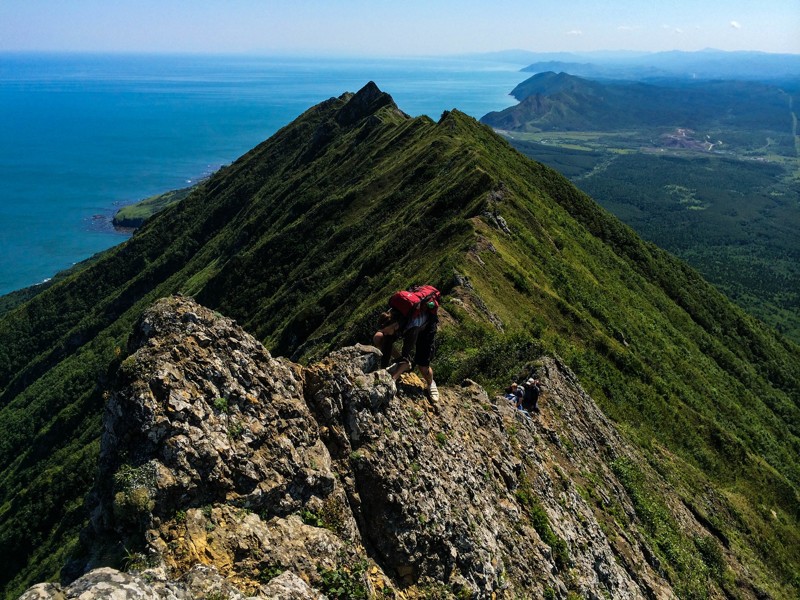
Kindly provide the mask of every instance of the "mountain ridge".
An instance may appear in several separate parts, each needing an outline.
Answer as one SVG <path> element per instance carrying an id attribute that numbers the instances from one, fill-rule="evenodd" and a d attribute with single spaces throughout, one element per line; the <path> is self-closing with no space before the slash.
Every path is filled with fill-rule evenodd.
<path id="1" fill-rule="evenodd" d="M 102 597 L 116 587 L 138 588 L 161 597 L 197 597 L 202 583 L 224 590 L 228 597 L 285 598 L 271 589 L 278 574 L 289 574 L 305 582 L 303 598 L 319 597 L 313 587 L 333 597 L 384 597 L 541 597 L 570 590 L 583 596 L 607 593 L 616 598 L 670 597 L 673 591 L 648 556 L 647 542 L 634 530 L 635 510 L 611 464 L 619 470 L 643 464 L 577 382 L 577 378 L 559 361 L 544 357 L 536 368 L 547 390 L 541 417 L 533 420 L 469 380 L 454 388 L 443 387 L 439 403 L 426 401 L 419 378 L 407 375 L 396 385 L 379 364 L 379 352 L 368 346 L 342 348 L 307 368 L 273 358 L 255 340 L 229 320 L 183 297 L 170 297 L 147 308 L 132 334 L 130 350 L 113 381 L 105 414 L 98 483 L 91 497 L 92 519 L 81 541 L 88 554 L 87 566 L 70 565 L 75 588 Z M 57 598 L 64 589 L 42 584 L 22 595 L 23 600 Z M 348 574 L 349 593 L 336 592 L 323 575 L 334 568 Z M 107 564 L 121 564 L 122 551 L 137 562 L 131 578 L 108 571 Z M 583 482 L 594 495 L 582 494 L 567 476 L 594 475 Z M 619 522 L 601 519 L 614 494 Z M 699 523 L 694 524 L 710 548 L 721 549 Z M 95 562 L 107 567 L 82 573 Z M 366 567 L 345 571 L 364 560 Z"/>
<path id="2" fill-rule="evenodd" d="M 800 72 L 800 57 L 796 54 L 749 51 L 722 51 L 711 48 L 693 52 L 679 51 L 668 51 L 649 53 L 611 53 L 605 56 L 601 53 L 549 54 L 532 55 L 522 71 L 535 73 L 550 70 L 555 66 L 574 75 L 607 79 L 643 80 L 664 78 L 689 80 L 698 79 L 710 80 L 729 79 L 788 83 L 796 80 Z"/>
<path id="3" fill-rule="evenodd" d="M 624 435 L 661 468 L 674 493 L 729 540 L 731 557 L 748 565 L 734 576 L 780 596 L 792 589 L 791 566 L 796 561 L 798 464 L 798 354 L 795 346 L 735 308 L 686 265 L 640 239 L 555 172 L 520 155 L 492 131 L 454 109 L 438 119 L 410 118 L 369 85 L 363 92 L 335 97 L 313 108 L 197 188 L 186 199 L 147 221 L 131 240 L 2 316 L 0 323 L 0 499 L 6 508 L 0 515 L 0 549 L 5 560 L 3 584 L 20 594 L 26 582 L 54 576 L 86 517 L 78 499 L 88 490 L 98 455 L 103 389 L 123 360 L 126 341 L 135 321 L 157 298 L 181 292 L 234 319 L 275 353 L 308 363 L 336 348 L 371 338 L 373 323 L 389 292 L 415 281 L 436 284 L 447 296 L 438 358 L 434 362 L 438 380 L 447 385 L 469 378 L 497 388 L 542 354 L 561 355 L 610 419 L 623 424 Z M 700 550 L 677 529 L 651 548 L 673 575 L 702 562 Z M 734 589 L 732 583 L 710 576 L 685 584 L 695 592 Z M 740 515 L 720 522 L 717 514 Z M 657 529 L 642 534 L 660 538 Z M 649 506 L 643 496 L 638 511 Z"/>
<path id="4" fill-rule="evenodd" d="M 480 121 L 498 129 L 517 131 L 606 131 L 629 128 L 685 127 L 702 130 L 717 129 L 723 130 L 754 129 L 786 133 L 792 130 L 791 97 L 776 85 L 736 81 L 684 81 L 670 80 L 653 83 L 638 81 L 598 81 L 565 73 L 542 72 L 534 75 L 514 88 L 511 93 L 521 103 L 503 110 L 488 113 Z M 751 110 L 757 105 L 758 111 Z"/>

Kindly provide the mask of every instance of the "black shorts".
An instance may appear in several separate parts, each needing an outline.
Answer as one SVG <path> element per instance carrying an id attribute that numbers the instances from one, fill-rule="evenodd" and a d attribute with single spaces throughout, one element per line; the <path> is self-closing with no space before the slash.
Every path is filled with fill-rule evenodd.
<path id="1" fill-rule="evenodd" d="M 402 358 L 406 359 L 410 364 L 423 367 L 429 367 L 434 355 L 435 337 L 437 326 L 437 322 L 429 322 L 422 328 L 413 328 L 404 333 L 403 339 Z M 412 359 L 412 350 L 413 352 L 413 362 Z"/>

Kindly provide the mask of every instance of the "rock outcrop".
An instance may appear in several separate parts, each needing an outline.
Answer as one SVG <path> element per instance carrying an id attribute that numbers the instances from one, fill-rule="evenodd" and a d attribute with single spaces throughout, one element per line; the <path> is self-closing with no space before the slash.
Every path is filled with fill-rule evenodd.
<path id="1" fill-rule="evenodd" d="M 27 591 L 23 599 L 98 598 L 568 598 L 668 598 L 674 595 L 642 537 L 635 533 L 635 510 L 609 464 L 621 460 L 638 461 L 567 368 L 550 357 L 531 367 L 545 384 L 541 415 L 533 419 L 469 380 L 454 388 L 441 387 L 441 401 L 432 405 L 415 375 L 406 375 L 397 386 L 380 366 L 380 353 L 371 346 L 347 347 L 306 368 L 274 357 L 233 322 L 182 296 L 158 301 L 139 321 L 106 403 L 99 475 L 92 502 L 92 520 L 82 539 L 84 554 L 63 571 L 74 582 L 40 584 Z"/>

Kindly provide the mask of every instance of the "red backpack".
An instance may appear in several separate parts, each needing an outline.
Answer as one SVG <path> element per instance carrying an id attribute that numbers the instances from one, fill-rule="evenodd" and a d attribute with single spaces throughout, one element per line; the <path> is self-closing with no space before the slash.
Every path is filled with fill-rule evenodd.
<path id="1" fill-rule="evenodd" d="M 422 286 L 414 286 L 408 290 L 402 290 L 394 293 L 389 300 L 389 306 L 399 311 L 403 316 L 407 318 L 417 314 L 423 305 L 433 301 L 434 307 L 430 311 L 436 313 L 441 302 L 441 293 L 435 287 L 428 285 Z"/>

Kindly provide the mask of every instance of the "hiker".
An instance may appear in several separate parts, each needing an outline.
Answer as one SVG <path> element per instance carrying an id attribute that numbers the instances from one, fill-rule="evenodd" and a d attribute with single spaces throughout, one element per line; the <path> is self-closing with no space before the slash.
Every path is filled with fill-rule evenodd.
<path id="1" fill-rule="evenodd" d="M 382 351 L 381 368 L 388 368 L 393 358 L 399 358 L 399 354 L 394 350 L 393 345 L 400 333 L 401 325 L 404 320 L 403 316 L 397 309 L 392 308 L 382 313 L 378 319 L 378 329 L 373 337 L 373 345 Z"/>
<path id="2" fill-rule="evenodd" d="M 373 344 L 383 352 L 382 366 L 387 367 L 396 382 L 401 375 L 417 366 L 426 384 L 426 390 L 430 399 L 435 402 L 439 399 L 438 389 L 433 378 L 433 371 L 430 363 L 433 357 L 435 338 L 438 325 L 438 307 L 441 300 L 441 294 L 435 287 L 426 285 L 413 287 L 393 294 L 389 301 L 390 309 L 379 316 L 378 330 L 373 337 Z M 392 359 L 393 345 L 398 337 L 403 340 L 399 358 L 393 365 L 387 366 Z"/>
<path id="3" fill-rule="evenodd" d="M 538 399 L 541 392 L 541 385 L 538 378 L 529 378 L 524 385 L 524 390 L 522 400 L 518 407 L 523 409 L 530 413 L 531 411 L 537 414 L 541 413 L 538 407 Z"/>
<path id="4" fill-rule="evenodd" d="M 515 404 L 517 409 L 521 410 L 525 410 L 523 404 L 525 393 L 525 389 L 524 385 L 518 385 L 515 392 L 516 398 L 516 402 Z"/>
<path id="5" fill-rule="evenodd" d="M 506 388 L 505 398 L 516 405 L 518 400 L 518 391 L 519 387 L 516 382 L 512 382 L 508 388 Z"/>

